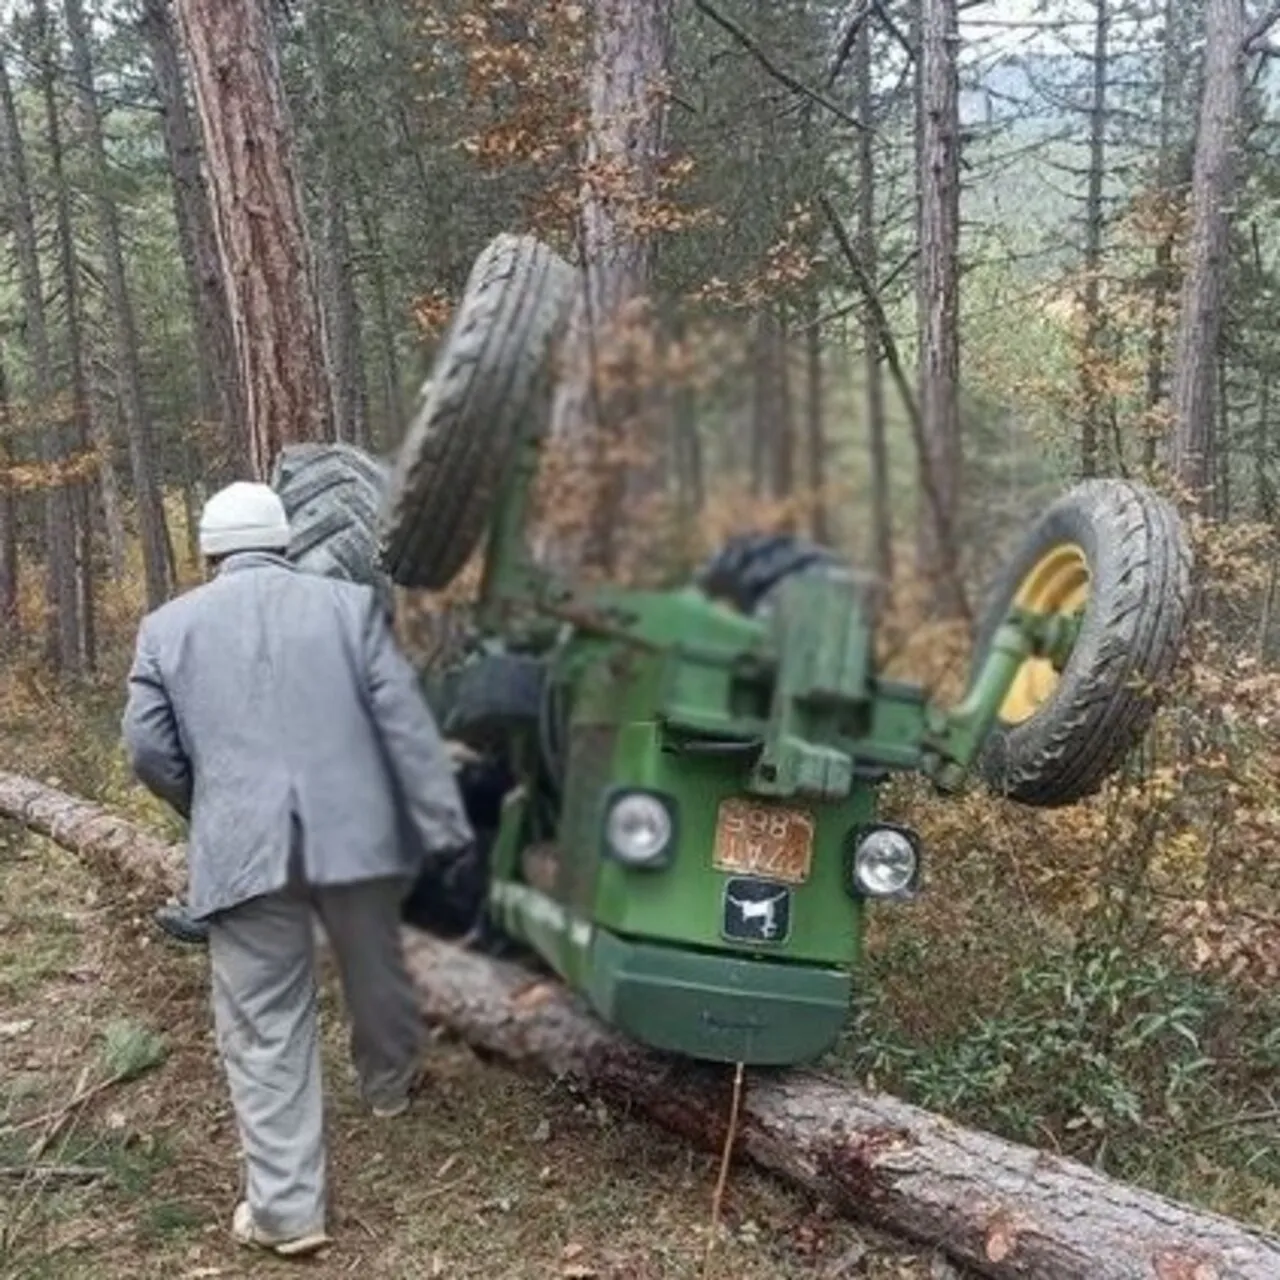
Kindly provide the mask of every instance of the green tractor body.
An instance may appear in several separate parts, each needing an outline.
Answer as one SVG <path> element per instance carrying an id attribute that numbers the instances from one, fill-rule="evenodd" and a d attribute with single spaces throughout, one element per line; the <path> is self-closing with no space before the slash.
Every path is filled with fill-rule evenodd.
<path id="1" fill-rule="evenodd" d="M 1084 484 L 1046 510 L 992 594 L 964 700 L 944 709 L 918 687 L 882 679 L 876 668 L 876 594 L 869 581 L 839 569 L 786 577 L 765 616 L 726 606 L 694 586 L 666 591 L 574 588 L 535 564 L 527 543 L 527 517 L 545 420 L 545 372 L 573 290 L 572 271 L 535 240 L 501 236 L 479 259 L 394 472 L 383 523 L 383 565 L 399 585 L 438 588 L 450 581 L 489 525 L 476 646 L 461 664 L 427 674 L 445 734 L 505 759 L 512 779 L 490 847 L 489 918 L 501 933 L 529 947 L 612 1026 L 657 1049 L 720 1062 L 785 1065 L 819 1057 L 843 1031 L 870 902 L 912 898 L 920 882 L 922 851 L 913 831 L 877 821 L 877 787 L 895 771 L 924 775 L 943 793 L 958 789 L 975 763 L 994 790 L 1026 804 L 1066 805 L 1096 790 L 1141 734 L 1182 638 L 1191 558 L 1173 508 L 1143 487 L 1113 480 Z"/>

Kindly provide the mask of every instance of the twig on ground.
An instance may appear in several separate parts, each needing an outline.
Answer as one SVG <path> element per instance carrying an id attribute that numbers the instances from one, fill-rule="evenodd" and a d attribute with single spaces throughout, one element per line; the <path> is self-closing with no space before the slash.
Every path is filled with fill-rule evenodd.
<path id="1" fill-rule="evenodd" d="M 703 1258 L 702 1277 L 706 1280 L 716 1242 L 735 1140 L 737 1135 L 744 1080 L 744 1064 L 738 1062 L 735 1069 L 731 1107 L 718 1175 L 712 1198 L 712 1209 L 707 1243 Z"/>
<path id="2" fill-rule="evenodd" d="M 37 1162 L 28 1164 L 14 1165 L 0 1165 L 0 1178 L 9 1178 L 45 1180 L 94 1181 L 108 1176 L 110 1170 L 104 1166 L 95 1166 L 41 1163 Z"/>

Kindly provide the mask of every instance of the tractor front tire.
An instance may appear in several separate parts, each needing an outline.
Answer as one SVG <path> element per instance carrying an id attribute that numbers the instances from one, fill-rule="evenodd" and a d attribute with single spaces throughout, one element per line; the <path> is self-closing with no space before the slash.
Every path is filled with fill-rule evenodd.
<path id="1" fill-rule="evenodd" d="M 289 558 L 306 572 L 372 585 L 389 611 L 393 589 L 378 563 L 378 518 L 387 487 L 389 469 L 383 461 L 348 443 L 286 445 L 277 457 L 270 480 L 288 514 L 291 532 Z"/>
<path id="2" fill-rule="evenodd" d="M 1091 795 L 1118 769 L 1149 726 L 1161 687 L 1178 655 L 1190 613 L 1192 556 L 1185 531 L 1173 505 L 1143 485 L 1115 480 L 1091 480 L 1078 485 L 1049 507 L 1028 533 L 993 588 L 978 633 L 974 671 L 979 670 L 996 632 L 1013 606 L 1068 615 L 1083 607 L 1083 620 L 1069 657 L 1059 673 L 1044 659 L 1030 659 L 1021 667 L 980 757 L 979 770 L 994 792 L 1033 807 L 1065 806 Z"/>
<path id="3" fill-rule="evenodd" d="M 574 287 L 574 271 L 562 258 L 533 237 L 501 234 L 478 256 L 395 463 L 381 522 L 381 561 L 395 583 L 408 587 L 443 589 L 461 571 L 483 534 L 522 428 L 547 395 L 551 360 L 568 315 Z"/>

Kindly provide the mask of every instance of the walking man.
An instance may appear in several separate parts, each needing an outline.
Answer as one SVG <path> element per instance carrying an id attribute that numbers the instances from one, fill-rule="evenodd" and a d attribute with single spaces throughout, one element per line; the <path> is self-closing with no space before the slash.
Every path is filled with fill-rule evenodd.
<path id="1" fill-rule="evenodd" d="M 202 512 L 199 543 L 212 579 L 145 617 L 138 635 L 122 728 L 132 767 L 142 783 L 189 820 L 189 908 L 194 920 L 207 922 L 215 1025 L 246 1164 L 246 1191 L 231 1224 L 236 1239 L 289 1255 L 311 1253 L 327 1244 L 325 1161 L 312 921 L 317 913 L 335 953 L 351 1024 L 351 1050 L 364 1099 L 377 1117 L 397 1115 L 407 1107 L 420 1067 L 424 1035 L 399 942 L 402 897 L 430 858 L 453 895 L 479 897 L 483 878 L 449 759 L 411 668 L 392 638 L 386 615 L 369 587 L 296 570 L 285 557 L 290 532 L 281 500 L 269 486 L 237 482 L 213 495 Z"/>

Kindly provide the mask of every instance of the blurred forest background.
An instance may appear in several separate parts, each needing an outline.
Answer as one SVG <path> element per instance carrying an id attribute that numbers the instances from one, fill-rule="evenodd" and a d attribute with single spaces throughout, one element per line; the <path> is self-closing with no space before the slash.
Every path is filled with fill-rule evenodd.
<path id="1" fill-rule="evenodd" d="M 292 431 L 394 452 L 475 254 L 499 230 L 533 230 L 584 267 L 584 299 L 554 397 L 548 539 L 586 571 L 677 580 L 730 531 L 791 527 L 836 546 L 892 584 L 885 659 L 954 694 L 984 580 L 1028 522 L 1071 481 L 1096 474 L 1142 477 L 1176 494 L 1194 531 L 1203 601 L 1195 637 L 1157 728 L 1128 771 L 1097 800 L 1063 811 L 1026 810 L 979 794 L 945 803 L 901 785 L 890 801 L 926 834 L 930 871 L 923 901 L 877 919 L 872 971 L 839 1068 L 933 1108 L 1276 1228 L 1280 1223 L 1280 752 L 1276 545 L 1280 467 L 1280 82 L 1266 7 L 1232 0 L 320 0 L 169 4 L 169 0 L 1 0 L 0 12 L 0 705 L 9 765 L 155 817 L 125 777 L 115 737 L 124 673 L 138 616 L 198 577 L 191 515 L 214 487 L 261 464 Z M 229 14 L 276 59 L 271 136 L 242 140 L 237 155 L 266 157 L 286 219 L 261 210 L 288 253 L 259 252 L 262 274 L 306 274 L 316 417 L 268 440 L 245 430 L 247 398 L 272 396 L 270 368 L 246 378 L 236 351 L 259 344 L 249 294 L 228 293 L 219 261 L 240 251 L 217 221 L 191 49 Z"/>

